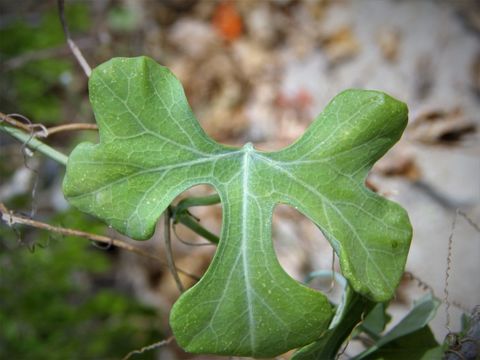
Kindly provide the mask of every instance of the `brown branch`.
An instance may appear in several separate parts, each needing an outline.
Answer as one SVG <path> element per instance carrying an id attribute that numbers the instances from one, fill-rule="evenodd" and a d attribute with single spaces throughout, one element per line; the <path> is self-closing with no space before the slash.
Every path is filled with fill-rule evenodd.
<path id="1" fill-rule="evenodd" d="M 32 125 L 30 124 L 26 124 L 22 122 L 17 120 L 12 117 L 1 112 L 0 113 L 0 122 L 4 121 L 10 125 L 17 128 L 21 129 L 29 133 L 32 131 Z"/>
<path id="2" fill-rule="evenodd" d="M 172 336 L 168 338 L 168 339 L 160 341 L 144 347 L 138 350 L 134 350 L 130 352 L 124 357 L 123 356 L 122 360 L 128 360 L 132 355 L 145 353 L 143 352 L 148 351 L 167 345 L 174 340 L 174 336 Z"/>
<path id="3" fill-rule="evenodd" d="M 16 224 L 21 224 L 48 231 L 68 236 L 84 238 L 109 245 L 112 245 L 159 262 L 162 266 L 167 267 L 167 265 L 161 257 L 129 244 L 125 241 L 105 236 L 67 228 L 59 227 L 31 219 L 15 214 L 11 211 L 2 203 L 0 203 L 0 209 L 1 219 L 10 227 Z M 191 274 L 183 269 L 176 268 L 177 271 L 197 281 L 200 279 L 195 275 Z"/>
<path id="4" fill-rule="evenodd" d="M 78 62 L 87 77 L 90 77 L 92 71 L 90 66 L 84 57 L 82 53 L 71 37 L 71 35 L 66 21 L 64 7 L 64 0 L 58 0 L 57 2 L 59 13 L 60 20 L 67 42 L 68 46 L 69 46 L 72 53 Z"/>
<path id="5" fill-rule="evenodd" d="M 453 238 L 456 226 L 457 219 L 459 214 L 459 210 L 457 207 L 453 221 L 451 227 L 451 231 L 448 240 L 447 264 L 445 273 L 444 292 L 444 302 L 446 305 L 445 310 L 446 320 L 445 327 L 449 333 L 451 333 L 450 326 L 450 308 L 451 304 L 449 300 L 449 289 L 448 291 L 450 272 L 451 270 L 452 256 Z"/>
<path id="6" fill-rule="evenodd" d="M 32 136 L 46 138 L 50 135 L 65 131 L 93 130 L 98 130 L 98 126 L 96 124 L 82 123 L 72 123 L 61 125 L 56 126 L 48 128 L 41 124 L 29 123 L 25 123 L 15 119 L 13 116 L 5 114 L 0 111 L 0 117 L 1 121 L 4 121 L 10 125 L 25 131 L 32 134 L 32 130 L 39 127 L 42 131 L 35 131 Z"/>
<path id="7" fill-rule="evenodd" d="M 457 208 L 452 222 L 450 234 L 448 240 L 447 265 L 445 273 L 444 292 L 444 300 L 443 300 L 446 305 L 445 310 L 446 320 L 445 327 L 450 335 L 451 332 L 450 327 L 450 305 L 456 305 L 449 301 L 449 289 L 448 291 L 452 261 L 453 239 L 456 228 L 457 221 L 459 216 L 462 216 L 473 229 L 480 233 L 480 226 L 463 211 L 461 209 Z M 480 331 L 480 325 L 479 327 L 479 333 Z"/>
<path id="8" fill-rule="evenodd" d="M 69 131 L 88 130 L 98 130 L 98 126 L 96 124 L 80 123 L 69 123 L 71 124 L 66 124 L 53 127 L 47 128 L 47 136 L 49 136 L 53 134 L 65 131 Z"/>

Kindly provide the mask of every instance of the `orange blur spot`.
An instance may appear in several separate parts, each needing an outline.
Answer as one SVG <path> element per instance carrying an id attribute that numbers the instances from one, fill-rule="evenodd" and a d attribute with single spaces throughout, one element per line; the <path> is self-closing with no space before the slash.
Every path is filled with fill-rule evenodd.
<path id="1" fill-rule="evenodd" d="M 213 26 L 217 29 L 224 39 L 231 41 L 235 40 L 242 34 L 243 30 L 243 24 L 242 19 L 234 4 L 229 1 L 227 2 L 222 2 L 215 8 L 213 16 L 212 21 Z"/>

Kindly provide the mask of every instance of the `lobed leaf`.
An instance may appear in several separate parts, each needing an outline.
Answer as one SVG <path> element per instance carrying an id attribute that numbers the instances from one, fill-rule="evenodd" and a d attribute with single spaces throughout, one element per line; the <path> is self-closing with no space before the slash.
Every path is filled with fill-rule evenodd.
<path id="1" fill-rule="evenodd" d="M 373 91 L 349 90 L 337 95 L 296 144 L 277 152 L 259 152 L 249 143 L 240 149 L 217 144 L 205 134 L 192 113 L 180 84 L 170 71 L 146 57 L 113 59 L 94 69 L 89 82 L 90 97 L 100 131 L 100 144 L 82 143 L 70 154 L 63 190 L 71 204 L 102 219 L 119 231 L 135 239 L 147 239 L 153 234 L 158 218 L 176 196 L 196 184 L 211 184 L 218 192 L 223 206 L 223 222 L 220 243 L 211 265 L 200 281 L 179 298 L 171 312 L 170 322 L 178 343 L 190 352 L 246 356 L 273 356 L 314 341 L 331 320 L 334 311 L 324 295 L 300 284 L 288 276 L 277 262 L 271 239 L 272 213 L 277 203 L 294 206 L 319 226 L 339 256 L 343 273 L 354 290 L 375 301 L 385 301 L 392 297 L 403 271 L 411 237 L 411 228 L 406 212 L 399 206 L 368 190 L 364 185 L 365 178 L 372 165 L 399 139 L 406 125 L 407 110 L 404 104 L 382 93 Z"/>

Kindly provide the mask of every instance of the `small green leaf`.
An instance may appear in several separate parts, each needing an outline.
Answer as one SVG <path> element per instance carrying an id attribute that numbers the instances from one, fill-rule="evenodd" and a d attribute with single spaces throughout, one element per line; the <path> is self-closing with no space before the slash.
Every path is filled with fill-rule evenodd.
<path id="1" fill-rule="evenodd" d="M 343 273 L 355 290 L 375 301 L 385 301 L 391 297 L 403 271 L 411 237 L 411 228 L 406 212 L 399 206 L 369 191 L 363 183 L 370 168 L 400 137 L 406 125 L 407 110 L 404 104 L 382 93 L 372 91 L 350 90 L 339 94 L 295 144 L 279 152 L 260 152 L 248 143 L 242 149 L 223 146 L 206 136 L 192 113 L 180 84 L 169 70 L 144 57 L 113 59 L 95 69 L 89 81 L 90 96 L 100 131 L 100 144 L 83 143 L 76 147 L 69 158 L 64 186 L 65 195 L 74 206 L 99 217 L 121 232 L 136 239 L 147 239 L 153 234 L 158 218 L 176 196 L 196 184 L 210 184 L 217 190 L 223 206 L 223 223 L 220 243 L 211 265 L 199 283 L 182 295 L 172 309 L 170 321 L 177 340 L 186 351 L 246 356 L 273 356 L 314 341 L 322 330 L 327 328 L 332 316 L 332 308 L 323 294 L 299 284 L 287 275 L 279 264 L 272 246 L 271 225 L 273 210 L 277 203 L 290 204 L 315 222 L 327 237 L 339 256 Z"/>
<path id="2" fill-rule="evenodd" d="M 391 319 L 391 316 L 386 313 L 386 309 L 388 304 L 384 303 L 378 303 L 366 317 L 358 329 L 360 333 L 362 331 L 369 335 L 373 340 L 377 341 L 380 337 L 386 326 Z"/>
<path id="3" fill-rule="evenodd" d="M 439 347 L 429 327 L 425 326 L 420 329 L 408 334 L 390 341 L 368 356 L 361 359 L 368 360 L 403 360 L 407 359 L 416 360 L 438 360 L 443 358 L 437 354 L 443 354 L 441 347 Z"/>
<path id="4" fill-rule="evenodd" d="M 414 359 L 420 359 L 423 354 L 434 347 L 438 346 L 428 326 L 428 324 L 433 318 L 440 303 L 438 299 L 434 298 L 431 294 L 427 294 L 416 303 L 411 311 L 389 332 L 378 340 L 375 345 L 371 347 L 355 358 L 355 360 L 372 359 L 382 358 L 389 359 L 402 359 L 402 357 L 393 357 L 393 354 L 412 355 L 414 350 L 418 353 L 418 357 L 408 357 Z"/>

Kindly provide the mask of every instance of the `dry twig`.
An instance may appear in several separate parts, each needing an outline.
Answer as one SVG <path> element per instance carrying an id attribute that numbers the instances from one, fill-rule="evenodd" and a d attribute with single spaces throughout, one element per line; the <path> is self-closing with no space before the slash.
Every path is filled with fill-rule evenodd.
<path id="1" fill-rule="evenodd" d="M 98 126 L 96 124 L 80 123 L 71 123 L 52 127 L 48 128 L 41 124 L 31 123 L 25 123 L 21 121 L 17 120 L 12 116 L 0 112 L 0 119 L 10 125 L 30 133 L 35 137 L 39 137 L 46 138 L 51 135 L 57 133 L 67 131 L 92 130 L 98 130 Z M 32 131 L 36 128 L 40 128 L 40 131 Z"/>
<path id="2" fill-rule="evenodd" d="M 450 275 L 452 259 L 453 241 L 453 237 L 456 229 L 457 220 L 459 216 L 463 217 L 472 228 L 476 231 L 480 233 L 480 226 L 474 221 L 463 211 L 457 208 L 452 222 L 450 234 L 448 240 L 448 246 L 447 265 L 445 273 L 444 294 L 444 300 L 443 300 L 446 305 L 445 311 L 446 319 L 445 328 L 447 329 L 448 333 L 452 333 L 450 326 L 450 307 L 453 303 L 449 299 L 449 293 L 448 289 L 449 285 Z"/>
<path id="3" fill-rule="evenodd" d="M 1 218 L 7 225 L 11 227 L 16 224 L 21 224 L 63 235 L 83 238 L 113 246 L 126 250 L 153 260 L 158 261 L 161 265 L 166 267 L 167 265 L 162 258 L 150 252 L 148 252 L 136 246 L 131 245 L 122 240 L 78 230 L 54 226 L 49 224 L 31 219 L 14 213 L 5 207 L 4 203 L 0 203 L 0 212 Z M 200 279 L 195 275 L 191 274 L 183 269 L 176 268 L 177 271 L 197 281 Z"/>
<path id="4" fill-rule="evenodd" d="M 32 133 L 35 128 L 39 128 L 42 130 L 38 133 L 43 133 L 45 138 L 47 130 L 45 126 L 41 124 L 33 124 L 29 119 L 22 115 L 18 114 L 5 114 L 0 111 L 0 122 L 5 122 L 10 125 L 25 131 L 25 132 Z M 19 121 L 13 117 L 19 117 L 26 122 Z"/>
<path id="5" fill-rule="evenodd" d="M 160 341 L 144 347 L 138 350 L 134 350 L 130 352 L 124 357 L 123 356 L 122 360 L 128 360 L 132 355 L 145 353 L 143 352 L 148 351 L 170 344 L 169 343 L 175 338 L 172 336 L 168 338 L 168 339 Z"/>
<path id="6" fill-rule="evenodd" d="M 64 33 L 66 37 L 67 42 L 73 54 L 85 73 L 87 77 L 90 77 L 92 71 L 91 68 L 78 47 L 72 39 L 65 17 L 64 6 L 64 0 L 58 0 L 58 6 L 60 19 Z"/>
<path id="7" fill-rule="evenodd" d="M 80 123 L 69 123 L 71 124 L 66 124 L 53 127 L 47 128 L 47 136 L 49 136 L 56 133 L 67 131 L 89 130 L 98 130 L 98 126 L 96 124 Z"/>

